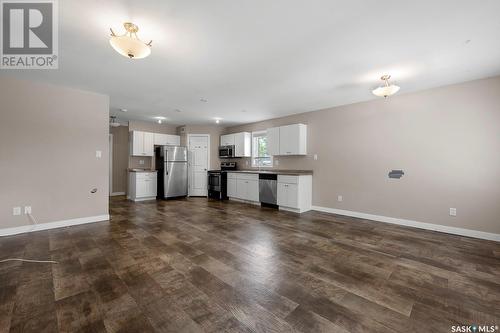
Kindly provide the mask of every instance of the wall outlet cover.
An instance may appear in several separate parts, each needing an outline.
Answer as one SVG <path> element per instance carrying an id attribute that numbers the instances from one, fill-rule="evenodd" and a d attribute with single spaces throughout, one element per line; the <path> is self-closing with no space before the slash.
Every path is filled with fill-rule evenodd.
<path id="1" fill-rule="evenodd" d="M 457 216 L 457 209 L 455 208 L 450 208 L 449 211 L 449 215 L 452 216 Z"/>
<path id="2" fill-rule="evenodd" d="M 279 164 L 279 160 L 277 159 L 275 159 L 274 163 L 277 167 Z"/>
<path id="3" fill-rule="evenodd" d="M 318 155 L 316 154 L 314 154 L 314 160 L 318 160 Z"/>
<path id="4" fill-rule="evenodd" d="M 102 158 L 102 151 L 98 150 L 96 150 L 96 158 Z"/>
<path id="5" fill-rule="evenodd" d="M 32 209 L 31 206 L 25 206 L 24 209 L 24 214 L 30 214 L 32 213 Z"/>
<path id="6" fill-rule="evenodd" d="M 145 161 L 143 160 L 139 160 L 139 164 L 142 165 L 146 164 L 145 163 Z"/>
<path id="7" fill-rule="evenodd" d="M 14 216 L 18 216 L 21 215 L 21 207 L 13 207 L 13 214 Z"/>
<path id="8" fill-rule="evenodd" d="M 342 202 L 343 200 L 343 196 L 342 195 L 338 195 L 338 202 Z"/>

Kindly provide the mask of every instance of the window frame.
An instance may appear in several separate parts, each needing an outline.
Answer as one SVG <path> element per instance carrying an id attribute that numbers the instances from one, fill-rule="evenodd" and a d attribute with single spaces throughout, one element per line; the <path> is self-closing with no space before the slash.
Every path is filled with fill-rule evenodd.
<path id="1" fill-rule="evenodd" d="M 255 138 L 265 136 L 267 139 L 267 133 L 266 129 L 261 131 L 256 131 L 251 133 L 251 166 L 257 168 L 272 168 L 274 164 L 273 163 L 273 157 L 272 155 L 266 156 L 258 156 L 254 155 L 255 151 Z M 270 165 L 260 165 L 259 163 L 255 163 L 260 159 L 264 159 L 265 158 L 269 158 L 270 162 Z"/>

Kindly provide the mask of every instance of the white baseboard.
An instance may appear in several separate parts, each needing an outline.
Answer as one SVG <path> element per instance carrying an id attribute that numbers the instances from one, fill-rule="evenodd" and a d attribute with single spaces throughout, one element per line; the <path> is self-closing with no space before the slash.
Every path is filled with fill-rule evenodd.
<path id="1" fill-rule="evenodd" d="M 452 234 L 500 242 L 500 234 L 491 233 L 468 229 L 447 226 L 435 224 L 420 222 L 411 220 L 388 217 L 345 210 L 317 206 L 313 206 L 312 209 L 318 211 L 353 217 L 370 220 L 406 226 L 429 230 Z"/>
<path id="2" fill-rule="evenodd" d="M 0 236 L 7 236 L 19 234 L 23 233 L 32 232 L 51 229 L 72 226 L 90 223 L 105 221 L 110 219 L 109 213 L 105 215 L 94 216 L 65 220 L 52 222 L 33 225 L 26 225 L 18 227 L 0 229 Z"/>
<path id="3" fill-rule="evenodd" d="M 111 196 L 121 196 L 127 194 L 124 192 L 114 192 L 109 195 Z"/>

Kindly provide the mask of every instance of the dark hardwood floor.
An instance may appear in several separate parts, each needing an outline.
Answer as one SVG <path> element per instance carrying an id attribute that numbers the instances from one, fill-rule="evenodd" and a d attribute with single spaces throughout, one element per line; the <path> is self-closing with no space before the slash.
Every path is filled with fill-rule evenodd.
<path id="1" fill-rule="evenodd" d="M 217 202 L 199 198 L 162 202 L 130 203 L 119 197 L 111 200 L 112 221 L 0 238 L 0 258 L 19 257 L 57 260 L 59 264 L 41 264 L 14 262 L 0 264 L 0 332 L 293 332 L 451 332 L 451 325 L 500 325 L 500 243 L 467 238 L 316 212 L 299 215 L 232 202 Z"/>

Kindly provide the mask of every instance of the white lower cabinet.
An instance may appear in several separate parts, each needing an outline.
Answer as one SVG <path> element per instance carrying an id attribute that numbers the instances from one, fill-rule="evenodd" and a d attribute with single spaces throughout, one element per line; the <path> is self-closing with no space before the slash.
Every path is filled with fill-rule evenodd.
<path id="1" fill-rule="evenodd" d="M 234 198 L 242 200 L 255 202 L 259 202 L 259 185 L 258 174 L 234 173 L 228 173 L 227 186 L 227 190 L 229 198 Z"/>
<path id="2" fill-rule="evenodd" d="M 127 198 L 131 200 L 136 201 L 151 200 L 156 199 L 157 191 L 157 172 L 129 172 L 129 179 L 128 194 Z"/>
<path id="3" fill-rule="evenodd" d="M 227 193 L 228 197 L 231 197 L 236 198 L 237 196 L 237 180 L 236 178 L 232 179 L 228 177 L 227 182 Z"/>
<path id="4" fill-rule="evenodd" d="M 283 175 L 278 175 L 277 194 L 277 203 L 280 209 L 293 211 L 300 213 L 311 210 L 312 202 L 312 176 L 310 175 L 293 176 Z"/>

